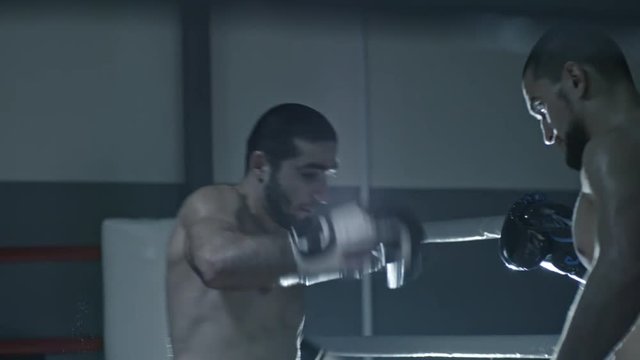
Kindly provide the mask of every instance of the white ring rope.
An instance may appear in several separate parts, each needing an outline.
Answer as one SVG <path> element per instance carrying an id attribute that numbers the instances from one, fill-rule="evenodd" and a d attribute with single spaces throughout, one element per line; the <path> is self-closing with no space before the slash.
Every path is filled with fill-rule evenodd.
<path id="1" fill-rule="evenodd" d="M 380 336 L 358 337 L 312 337 L 312 341 L 328 351 L 331 356 L 357 358 L 368 357 L 405 358 L 434 358 L 465 358 L 488 359 L 534 359 L 551 358 L 554 348 L 559 338 L 559 335 L 501 335 L 497 336 Z"/>
<path id="2" fill-rule="evenodd" d="M 501 235 L 502 226 L 506 216 L 494 216 L 492 217 L 484 217 L 461 219 L 445 221 L 429 222 L 423 223 L 423 227 L 426 237 L 423 241 L 422 244 L 441 243 L 450 243 L 474 241 L 484 240 L 499 239 Z M 542 261 L 541 266 L 545 269 L 568 276 L 579 283 L 584 284 L 585 280 L 577 276 L 565 273 L 559 270 L 551 263 L 547 261 Z"/>
<path id="3" fill-rule="evenodd" d="M 433 222 L 424 222 L 423 226 L 426 238 L 422 243 L 446 243 L 496 239 L 500 238 L 503 223 L 506 216 L 494 216 L 492 217 L 483 217 Z"/>

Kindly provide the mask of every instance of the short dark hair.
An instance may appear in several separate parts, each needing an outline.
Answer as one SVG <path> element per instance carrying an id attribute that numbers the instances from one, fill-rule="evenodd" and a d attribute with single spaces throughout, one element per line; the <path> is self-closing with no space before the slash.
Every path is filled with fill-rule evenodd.
<path id="1" fill-rule="evenodd" d="M 245 171 L 249 171 L 249 160 L 252 153 L 256 151 L 263 151 L 272 165 L 277 168 L 282 161 L 296 156 L 298 150 L 294 143 L 295 139 L 303 140 L 311 142 L 319 142 L 324 141 L 337 142 L 337 133 L 326 117 L 318 111 L 308 106 L 295 103 L 284 103 L 273 107 L 266 111 L 259 119 L 251 132 L 246 145 Z"/>
<path id="2" fill-rule="evenodd" d="M 525 63 L 523 70 L 523 77 L 530 68 L 535 79 L 545 78 L 555 83 L 560 81 L 563 66 L 570 61 L 574 61 L 580 64 L 591 66 L 608 80 L 613 82 L 622 80 L 627 81 L 633 81 L 629 66 L 621 49 L 616 42 L 603 31 L 594 27 L 580 26 L 556 27 L 546 31 L 533 47 Z"/>

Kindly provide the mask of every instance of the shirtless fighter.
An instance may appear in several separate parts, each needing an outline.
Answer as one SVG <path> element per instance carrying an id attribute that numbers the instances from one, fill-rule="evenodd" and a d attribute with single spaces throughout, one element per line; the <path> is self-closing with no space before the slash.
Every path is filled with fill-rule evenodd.
<path id="1" fill-rule="evenodd" d="M 622 51 L 612 39 L 598 30 L 585 28 L 558 28 L 546 32 L 534 46 L 525 64 L 523 74 L 523 93 L 530 113 L 539 120 L 545 144 L 558 146 L 564 151 L 567 165 L 580 173 L 581 192 L 575 206 L 573 228 L 576 250 L 585 266 L 589 269 L 584 287 L 579 292 L 571 308 L 554 360 L 601 360 L 613 355 L 618 359 L 640 359 L 640 332 L 632 331 L 640 312 L 640 96 L 634 85 L 630 71 Z"/>
<path id="2" fill-rule="evenodd" d="M 381 241 L 396 237 L 403 228 L 390 218 L 374 217 L 355 204 L 347 204 L 327 210 L 323 207 L 328 178 L 337 168 L 337 136 L 333 127 L 324 116 L 312 108 L 298 104 L 283 104 L 271 108 L 258 120 L 249 137 L 246 152 L 246 174 L 242 182 L 236 185 L 218 185 L 201 188 L 186 199 L 177 217 L 177 226 L 170 242 L 167 279 L 170 333 L 175 360 L 295 360 L 299 355 L 299 345 L 303 319 L 303 284 L 307 285 L 349 274 L 356 277 L 381 268 L 379 248 Z"/>

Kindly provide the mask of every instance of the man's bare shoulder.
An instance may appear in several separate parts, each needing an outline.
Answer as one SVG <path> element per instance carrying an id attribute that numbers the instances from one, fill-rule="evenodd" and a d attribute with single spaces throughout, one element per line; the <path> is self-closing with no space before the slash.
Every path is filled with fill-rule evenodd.
<path id="1" fill-rule="evenodd" d="M 613 157 L 636 158 L 636 161 L 640 161 L 638 157 L 640 149 L 640 125 L 634 125 L 622 126 L 617 128 L 605 134 L 591 140 L 585 149 L 584 157 L 586 162 L 600 161 L 602 157 L 609 158 Z"/>
<path id="2" fill-rule="evenodd" d="M 240 196 L 238 191 L 234 186 L 228 185 L 209 185 L 201 188 L 195 191 L 186 198 L 179 212 L 178 217 L 181 222 L 188 223 L 203 218 L 216 218 L 222 220 L 233 221 L 235 213 L 240 203 Z"/>
<path id="3" fill-rule="evenodd" d="M 622 126 L 591 140 L 585 149 L 583 161 L 585 171 L 588 178 L 599 182 L 612 181 L 625 183 L 640 178 L 640 126 L 634 124 L 626 126 Z"/>

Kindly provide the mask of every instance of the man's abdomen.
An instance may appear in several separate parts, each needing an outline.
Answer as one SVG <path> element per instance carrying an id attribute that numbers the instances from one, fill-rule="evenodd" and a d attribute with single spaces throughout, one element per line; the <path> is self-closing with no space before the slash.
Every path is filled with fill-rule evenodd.
<path id="1" fill-rule="evenodd" d="M 182 341 L 179 348 L 174 348 L 175 360 L 215 360 L 219 359 L 234 360 L 244 360 L 248 359 L 263 360 L 295 360 L 297 355 L 297 345 L 295 331 L 291 332 L 282 330 L 275 332 L 261 334 L 255 331 L 248 335 L 231 326 L 223 328 L 220 323 L 218 327 L 208 326 L 208 329 L 201 328 L 194 331 L 192 336 Z"/>
<path id="2" fill-rule="evenodd" d="M 170 318 L 172 343 L 175 360 L 215 360 L 219 359 L 232 360 L 238 359 L 279 360 L 296 359 L 298 330 L 303 318 L 302 301 L 302 294 L 292 289 L 276 289 L 267 293 L 256 290 L 252 291 L 220 291 L 205 287 L 199 279 L 185 268 L 184 276 L 180 279 L 174 278 L 174 294 L 170 294 Z"/>

